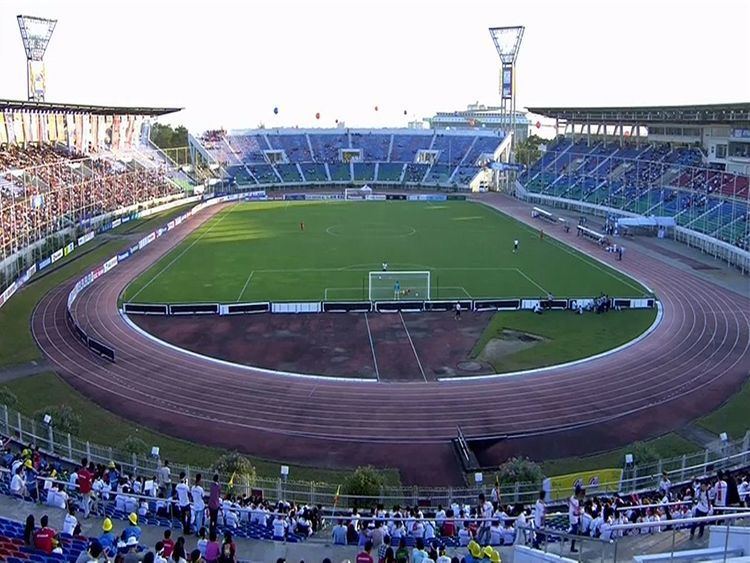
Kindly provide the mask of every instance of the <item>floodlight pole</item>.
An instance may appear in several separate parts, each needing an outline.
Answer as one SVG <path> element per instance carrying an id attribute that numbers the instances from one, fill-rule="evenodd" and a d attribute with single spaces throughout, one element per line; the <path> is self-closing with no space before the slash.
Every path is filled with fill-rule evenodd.
<path id="1" fill-rule="evenodd" d="M 43 58 L 57 22 L 56 20 L 31 16 L 18 15 L 17 19 L 27 60 L 27 96 L 29 101 L 44 101 L 46 90 L 46 72 L 44 66 Z"/>
<path id="2" fill-rule="evenodd" d="M 501 61 L 500 91 L 501 101 L 501 115 L 510 126 L 513 136 L 511 140 L 511 152 L 515 144 L 516 120 L 516 98 L 515 67 L 516 61 L 525 29 L 524 26 L 511 26 L 509 27 L 494 27 L 489 29 L 493 41 Z"/>
<path id="3" fill-rule="evenodd" d="M 501 99 L 500 112 L 502 121 L 508 125 L 511 135 L 508 162 L 514 156 L 516 125 L 516 99 L 515 66 L 518 53 L 525 29 L 523 26 L 510 26 L 506 27 L 496 27 L 488 28 L 501 62 L 499 91 Z M 504 175 L 505 191 L 512 192 L 510 188 L 513 174 L 510 170 L 505 170 Z M 496 189 L 500 189 L 501 179 L 501 173 L 497 170 L 494 174 L 494 185 Z"/>

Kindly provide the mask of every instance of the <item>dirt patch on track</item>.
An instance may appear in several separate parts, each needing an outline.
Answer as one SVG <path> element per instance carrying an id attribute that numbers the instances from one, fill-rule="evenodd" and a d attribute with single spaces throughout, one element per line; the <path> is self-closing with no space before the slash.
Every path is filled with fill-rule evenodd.
<path id="1" fill-rule="evenodd" d="M 492 317 L 491 313 L 466 314 L 458 321 L 449 313 L 391 314 L 353 314 L 309 314 L 295 315 L 273 314 L 225 316 L 183 316 L 167 317 L 131 315 L 131 319 L 144 330 L 173 345 L 208 356 L 240 364 L 282 371 L 339 377 L 350 377 L 386 381 L 427 381 L 450 375 L 472 375 L 492 373 L 492 365 L 479 359 L 464 365 L 475 343 Z"/>
<path id="2" fill-rule="evenodd" d="M 484 349 L 479 355 L 478 359 L 490 365 L 497 365 L 506 357 L 526 349 L 531 348 L 545 341 L 543 337 L 519 331 L 504 329 L 500 338 L 493 338 L 488 341 Z"/>

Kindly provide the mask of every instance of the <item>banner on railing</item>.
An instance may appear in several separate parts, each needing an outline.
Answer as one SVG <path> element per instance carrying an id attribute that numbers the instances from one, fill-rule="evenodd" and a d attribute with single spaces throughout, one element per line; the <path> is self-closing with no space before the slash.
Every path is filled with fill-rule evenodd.
<path id="1" fill-rule="evenodd" d="M 118 263 L 123 261 L 129 258 L 130 256 L 130 252 L 131 251 L 127 250 L 117 255 L 117 259 Z"/>
<path id="2" fill-rule="evenodd" d="M 62 248 L 54 252 L 51 256 L 51 262 L 54 263 L 63 257 L 64 253 L 64 252 Z"/>
<path id="3" fill-rule="evenodd" d="M 112 223 L 111 227 L 112 229 L 116 228 L 122 224 L 122 219 L 120 218 L 116 218 Z"/>
<path id="4" fill-rule="evenodd" d="M 563 499 L 572 495 L 577 486 L 586 489 L 588 495 L 597 491 L 602 484 L 620 483 L 622 476 L 622 469 L 600 469 L 573 473 L 548 478 L 543 481 L 542 489 L 546 492 L 546 501 L 553 501 Z"/>
<path id="5" fill-rule="evenodd" d="M 48 257 L 38 263 L 37 266 L 38 270 L 42 270 L 50 265 L 51 265 L 51 259 L 52 258 Z"/>
<path id="6" fill-rule="evenodd" d="M 79 247 L 90 241 L 94 238 L 95 234 L 92 230 L 91 232 L 87 233 L 84 235 L 78 238 L 78 245 Z"/>
<path id="7" fill-rule="evenodd" d="M 143 248 L 152 242 L 156 239 L 156 234 L 153 232 L 143 238 L 139 241 L 139 249 Z"/>
<path id="8" fill-rule="evenodd" d="M 104 273 L 108 272 L 116 266 L 118 262 L 118 257 L 116 256 L 106 261 L 103 265 L 103 269 Z"/>
<path id="9" fill-rule="evenodd" d="M 75 243 L 72 242 L 65 246 L 63 250 L 64 256 L 66 256 L 73 252 L 75 248 Z"/>
<path id="10" fill-rule="evenodd" d="M 17 288 L 17 283 L 14 281 L 0 296 L 0 306 L 6 302 L 15 292 Z"/>

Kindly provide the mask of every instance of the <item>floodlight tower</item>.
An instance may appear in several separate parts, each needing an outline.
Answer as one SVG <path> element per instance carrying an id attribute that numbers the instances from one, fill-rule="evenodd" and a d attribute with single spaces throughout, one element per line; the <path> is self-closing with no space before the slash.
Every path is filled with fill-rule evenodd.
<path id="1" fill-rule="evenodd" d="M 489 29 L 493 41 L 501 61 L 500 84 L 501 106 L 501 114 L 510 125 L 513 136 L 511 140 L 511 150 L 515 143 L 516 121 L 516 99 L 515 64 L 525 28 L 521 26 L 513 26 L 509 27 L 494 27 Z"/>
<path id="2" fill-rule="evenodd" d="M 30 16 L 18 15 L 17 18 L 27 60 L 27 87 L 28 101 L 44 101 L 46 90 L 46 72 L 43 58 L 57 22 L 56 20 Z"/>

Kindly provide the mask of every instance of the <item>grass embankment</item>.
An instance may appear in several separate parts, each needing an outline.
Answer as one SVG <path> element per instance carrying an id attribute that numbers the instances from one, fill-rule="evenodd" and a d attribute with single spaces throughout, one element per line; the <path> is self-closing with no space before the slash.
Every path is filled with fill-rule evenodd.
<path id="1" fill-rule="evenodd" d="M 697 420 L 696 423 L 717 435 L 723 432 L 727 432 L 732 440 L 741 439 L 750 429 L 750 378 L 743 386 L 741 390 L 730 399 L 721 407 L 712 413 Z"/>
<path id="2" fill-rule="evenodd" d="M 567 474 L 587 470 L 611 468 L 620 468 L 624 466 L 624 457 L 626 453 L 633 453 L 633 446 L 628 446 L 590 456 L 578 456 L 542 461 L 541 464 L 544 474 L 550 476 Z M 673 433 L 664 436 L 642 443 L 662 459 L 669 458 L 697 452 L 701 450 L 700 446 Z"/>
<path id="3" fill-rule="evenodd" d="M 586 313 L 580 316 L 569 311 L 552 311 L 539 315 L 527 311 L 499 312 L 493 317 L 472 351 L 472 357 L 479 357 L 491 363 L 498 373 L 509 372 L 558 364 L 592 356 L 617 347 L 635 338 L 649 328 L 655 319 L 657 310 L 641 310 L 613 311 L 604 314 Z M 486 351 L 488 343 L 495 339 L 507 338 L 507 331 L 533 335 L 541 338 L 526 348 L 497 357 Z"/>
<path id="4" fill-rule="evenodd" d="M 79 393 L 54 373 L 44 373 L 12 381 L 6 386 L 18 396 L 17 410 L 29 415 L 47 406 L 65 404 L 73 408 L 81 418 L 81 430 L 78 438 L 105 445 L 116 445 L 130 436 L 137 436 L 148 445 L 159 445 L 162 457 L 175 461 L 200 467 L 210 467 L 226 450 L 198 445 L 194 443 L 173 438 L 148 429 L 121 418 L 100 407 Z M 332 483 L 340 483 L 348 472 L 346 471 L 292 465 L 290 469 L 292 479 Z M 279 464 L 251 457 L 259 476 L 268 477 L 279 477 Z M 382 473 L 388 485 L 397 485 L 400 481 L 396 470 L 384 470 Z"/>

